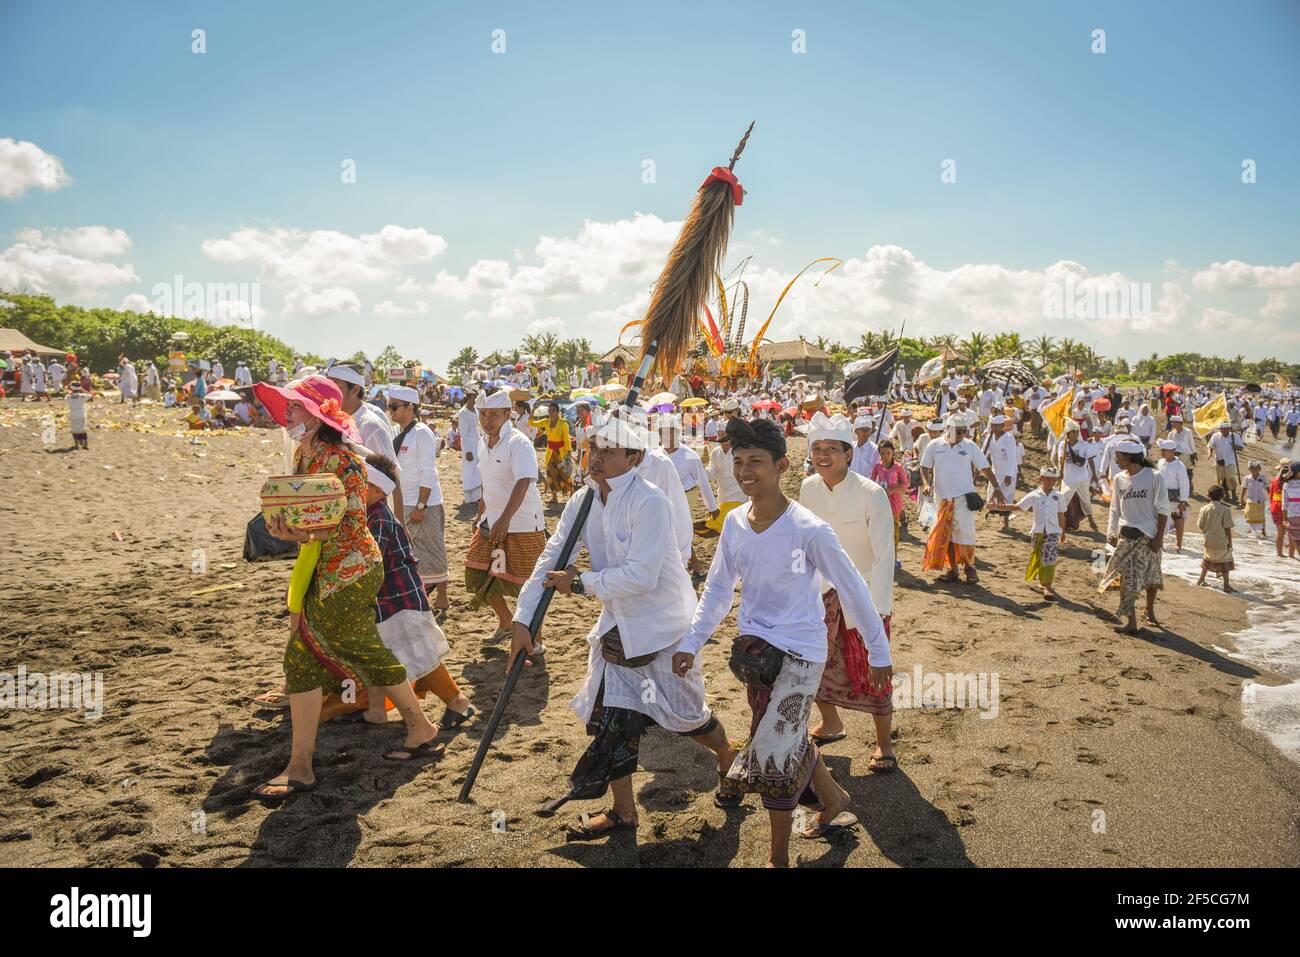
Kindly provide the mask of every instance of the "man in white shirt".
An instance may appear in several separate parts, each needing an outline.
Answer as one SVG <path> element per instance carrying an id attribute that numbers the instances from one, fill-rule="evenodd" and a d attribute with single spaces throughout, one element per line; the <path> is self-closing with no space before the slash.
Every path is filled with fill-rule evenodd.
<path id="1" fill-rule="evenodd" d="M 852 450 L 852 471 L 869 480 L 875 465 L 880 461 L 879 450 L 872 437 L 874 433 L 874 424 L 870 415 L 863 413 L 853 420 L 853 427 L 856 443 Z"/>
<path id="2" fill-rule="evenodd" d="M 1186 513 L 1188 509 L 1191 492 L 1190 478 L 1187 470 L 1183 463 L 1177 458 L 1176 443 L 1169 438 L 1158 440 L 1157 445 L 1160 451 L 1160 460 L 1155 467 L 1164 480 L 1170 508 L 1170 519 L 1174 526 L 1175 536 L 1175 551 L 1181 551 Z"/>
<path id="3" fill-rule="evenodd" d="M 462 507 L 480 502 L 482 493 L 482 480 L 477 459 L 479 438 L 479 418 L 476 406 L 478 395 L 477 390 L 471 389 L 466 392 L 465 404 L 457 416 L 457 426 L 460 434 L 461 466 L 463 493 Z"/>
<path id="4" fill-rule="evenodd" d="M 976 470 L 992 484 L 995 502 L 1004 502 L 1005 498 L 991 469 L 987 458 L 977 445 L 966 437 L 969 424 L 955 415 L 947 422 L 945 438 L 928 443 L 921 459 L 922 492 L 934 495 L 938 513 L 928 541 L 922 568 L 928 571 L 941 571 L 947 563 L 949 571 L 938 578 L 939 582 L 957 582 L 959 564 L 964 567 L 966 582 L 978 582 L 975 561 L 976 534 L 974 516 L 967 498 L 976 492 L 972 469 Z"/>
<path id="5" fill-rule="evenodd" d="M 419 393 L 412 387 L 390 386 L 388 390 L 389 409 L 398 433 L 389 440 L 399 466 L 398 483 L 401 488 L 401 500 L 407 504 L 403 518 L 412 552 L 418 563 L 418 574 L 433 606 L 434 619 L 440 624 L 445 620 L 450 605 L 447 590 L 449 574 L 445 543 L 445 515 L 437 462 L 438 438 L 435 432 L 419 420 Z M 386 455 L 387 449 L 374 450 Z M 348 370 L 359 377 L 355 370 Z"/>
<path id="6" fill-rule="evenodd" d="M 1115 580 L 1121 583 L 1118 616 L 1127 622 L 1114 630 L 1125 635 L 1139 632 L 1136 616 L 1136 598 L 1146 591 L 1146 622 L 1160 627 L 1154 609 L 1156 592 L 1163 587 L 1161 555 L 1165 530 L 1171 510 L 1163 477 L 1147 465 L 1145 446 L 1135 438 L 1117 445 L 1114 452 L 1122 471 L 1116 476 L 1108 523 L 1108 542 L 1114 548 L 1098 586 L 1099 592 L 1104 593 Z"/>
<path id="7" fill-rule="evenodd" d="M 1237 500 L 1237 488 L 1239 484 L 1237 477 L 1237 452 L 1244 447 L 1241 436 L 1233 431 L 1230 422 L 1225 421 L 1219 425 L 1217 433 L 1207 438 L 1208 451 L 1215 460 L 1216 482 L 1223 487 L 1228 498 L 1235 504 Z"/>
<path id="8" fill-rule="evenodd" d="M 717 533 L 721 533 L 727 514 L 745 501 L 745 496 L 734 476 L 734 465 L 731 451 L 730 438 L 725 431 L 719 431 L 717 444 L 710 452 L 707 473 L 717 492 L 718 514 L 705 523 L 707 527 Z"/>
<path id="9" fill-rule="evenodd" d="M 599 601 L 600 617 L 586 637 L 589 647 L 586 678 L 570 705 L 594 738 L 570 777 L 570 793 L 544 806 L 551 813 L 570 800 L 595 800 L 612 788 L 613 808 L 596 815 L 584 815 L 579 826 L 570 828 L 570 838 L 588 839 L 616 829 L 637 827 L 637 811 L 631 775 L 636 771 L 641 734 L 653 726 L 697 740 L 715 753 L 719 775 L 718 806 L 733 807 L 740 803 L 739 791 L 724 777 L 736 758 L 723 728 L 707 706 L 701 660 L 696 659 L 685 673 L 674 673 L 672 660 L 695 610 L 694 593 L 681 563 L 672 527 L 671 508 L 664 493 L 643 478 L 637 466 L 645 454 L 648 436 L 640 428 L 612 416 L 593 432 L 586 489 L 571 497 L 551 538 L 522 591 L 515 616 L 507 673 L 517 655 L 534 651 L 530 624 L 545 587 Z M 585 497 L 594 497 L 577 542 L 588 549 L 592 570 L 579 574 L 573 555 L 567 569 L 554 569 L 561 549 L 570 534 Z"/>
<path id="10" fill-rule="evenodd" d="M 915 444 L 912 434 L 913 426 L 910 409 L 904 407 L 899 414 L 899 419 L 894 425 L 890 432 L 889 437 L 899 452 L 901 458 L 911 453 Z"/>
<path id="11" fill-rule="evenodd" d="M 66 375 L 66 368 L 56 360 L 51 361 L 47 368 L 47 374 L 49 387 L 49 391 L 56 394 L 61 393 L 64 379 Z"/>
<path id="12" fill-rule="evenodd" d="M 1193 494 L 1194 482 L 1193 472 L 1196 458 L 1196 449 L 1193 432 L 1185 427 L 1183 415 L 1176 414 L 1170 417 L 1170 430 L 1165 437 L 1174 442 L 1178 459 L 1183 463 L 1188 477 L 1189 485 L 1188 498 Z"/>
<path id="13" fill-rule="evenodd" d="M 710 519 L 716 519 L 719 514 L 718 506 L 701 458 L 693 449 L 680 444 L 681 426 L 680 418 L 675 413 L 659 417 L 658 430 L 662 451 L 673 464 L 684 492 L 688 497 L 688 509 L 690 492 L 695 491 Z M 703 579 L 703 572 L 693 549 L 693 524 L 692 520 L 692 541 L 688 565 L 691 572 L 693 583 L 698 585 Z"/>
<path id="14" fill-rule="evenodd" d="M 224 377 L 224 368 L 220 360 L 216 360 L 214 359 L 211 366 L 211 370 L 215 379 L 219 380 Z"/>
<path id="15" fill-rule="evenodd" d="M 1014 497 L 1019 472 L 1020 452 L 1013 423 L 1004 414 L 993 415 L 989 420 L 990 429 L 987 453 L 996 481 L 996 487 L 1000 489 L 1009 503 Z M 1009 528 L 1010 511 L 1006 511 L 1002 513 L 1004 531 Z M 994 489 L 991 485 L 986 491 L 990 498 Z"/>
<path id="16" fill-rule="evenodd" d="M 727 776 L 744 791 L 758 792 L 769 815 L 771 841 L 770 866 L 787 867 L 793 810 L 802 801 L 823 808 L 801 834 L 807 838 L 821 837 L 856 826 L 857 818 L 846 810 L 851 796 L 833 780 L 808 732 L 807 715 L 818 690 L 827 655 L 827 629 L 820 580 L 830 580 L 844 609 L 857 622 L 865 647 L 859 650 L 869 661 L 866 683 L 879 694 L 892 676 L 892 661 L 882 622 L 865 583 L 828 525 L 781 493 L 781 480 L 789 467 L 782 430 L 769 420 L 747 423 L 738 419 L 727 423 L 734 449 L 736 478 L 751 503 L 728 514 L 709 575 L 690 627 L 673 658 L 674 673 L 689 674 L 701 649 L 731 610 L 736 584 L 744 582 L 730 662 L 734 674 L 745 684 L 752 711 L 751 734 Z"/>
<path id="17" fill-rule="evenodd" d="M 234 379 L 236 387 L 251 386 L 253 383 L 251 372 L 242 360 L 237 362 Z"/>
<path id="18" fill-rule="evenodd" d="M 1157 421 L 1151 412 L 1149 403 L 1143 403 L 1140 407 L 1138 414 L 1131 419 L 1131 428 L 1133 435 L 1150 448 L 1154 441 L 1157 429 Z"/>
<path id="19" fill-rule="evenodd" d="M 474 455 L 482 486 L 474 532 L 466 556 L 465 586 L 471 597 L 471 607 L 490 606 L 498 617 L 498 629 L 492 640 L 509 639 L 513 633 L 512 614 L 505 599 L 516 595 L 533 570 L 546 542 L 542 502 L 537 485 L 539 472 L 536 453 L 531 442 L 510 424 L 511 402 L 508 392 L 502 390 L 478 400 L 480 438 Z"/>
<path id="20" fill-rule="evenodd" d="M 799 502 L 833 529 L 841 545 L 867 585 L 888 640 L 891 634 L 895 546 L 893 513 L 887 492 L 877 483 L 851 470 L 852 434 L 850 421 L 840 414 L 830 418 L 818 413 L 811 422 L 807 438 L 815 474 L 802 482 Z M 812 731 L 812 738 L 820 747 L 847 737 L 836 705 L 872 714 L 876 735 L 876 746 L 868 771 L 891 773 L 898 764 L 891 745 L 892 687 L 888 685 L 877 694 L 864 687 L 850 651 L 862 639 L 856 623 L 840 605 L 836 591 L 825 581 L 823 598 L 831 625 L 828 656 L 815 702 L 821 715 L 821 725 Z"/>

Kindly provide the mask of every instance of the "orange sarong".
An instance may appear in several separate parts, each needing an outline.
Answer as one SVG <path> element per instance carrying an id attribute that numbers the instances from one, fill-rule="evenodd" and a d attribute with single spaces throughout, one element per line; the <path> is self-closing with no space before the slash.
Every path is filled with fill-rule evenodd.
<path id="1" fill-rule="evenodd" d="M 939 502 L 935 524 L 927 541 L 922 564 L 922 571 L 941 571 L 950 563 L 949 548 L 952 543 L 952 527 L 954 511 L 954 500 L 946 499 Z M 952 545 L 956 560 L 959 565 L 974 565 L 975 545 Z M 955 573 L 958 566 L 954 565 L 952 569 Z"/>

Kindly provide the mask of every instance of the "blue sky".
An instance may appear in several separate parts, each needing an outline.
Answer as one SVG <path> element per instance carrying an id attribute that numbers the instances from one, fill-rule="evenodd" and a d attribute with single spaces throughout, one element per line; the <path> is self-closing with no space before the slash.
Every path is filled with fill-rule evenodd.
<path id="1" fill-rule="evenodd" d="M 752 253 L 753 309 L 764 314 L 786 278 L 818 255 L 850 260 L 821 286 L 800 285 L 772 326 L 776 338 L 822 334 L 851 341 L 870 327 L 965 333 L 971 328 L 1071 335 L 1130 358 L 1179 347 L 1300 360 L 1300 108 L 1300 3 L 1193 3 L 471 3 L 44 3 L 0 2 L 0 136 L 56 157 L 70 182 L 0 195 L 0 276 L 78 303 L 119 306 L 164 281 L 259 282 L 260 325 L 298 346 L 331 355 L 390 344 L 439 366 L 463 345 L 510 346 L 529 328 L 590 337 L 598 348 L 611 346 L 622 319 L 635 317 L 693 191 L 712 165 L 724 162 L 750 118 L 758 123 L 737 171 L 749 192 L 737 216 L 732 262 Z M 1062 275 L 1152 285 L 1155 315 L 1146 321 L 1064 321 L 1043 316 L 1035 289 Z M 127 237 L 91 252 L 69 232 L 92 225 Z M 402 242 L 365 243 L 389 225 L 402 228 Z M 1241 162 L 1256 160 L 1257 183 L 1241 183 Z M 342 262 L 369 247 L 364 275 Z M 190 52 L 193 29 L 206 31 L 206 54 Z M 341 183 L 341 162 L 356 161 L 356 183 Z M 941 183 L 941 162 L 956 161 L 956 183 Z M 1106 53 L 1092 53 L 1092 30 L 1105 30 Z M 806 53 L 792 52 L 792 30 L 805 31 Z M 491 52 L 495 29 L 505 30 L 505 54 Z M 642 182 L 644 160 L 654 160 L 655 182 Z"/>

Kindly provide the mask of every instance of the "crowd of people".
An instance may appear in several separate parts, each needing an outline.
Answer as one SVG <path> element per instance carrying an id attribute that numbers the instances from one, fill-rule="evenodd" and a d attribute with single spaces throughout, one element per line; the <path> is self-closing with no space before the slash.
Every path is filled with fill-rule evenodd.
<path id="1" fill-rule="evenodd" d="M 493 611 L 496 641 L 532 666 L 539 636 L 530 625 L 546 588 L 592 605 L 587 673 L 571 706 L 592 739 L 574 765 L 567 791 L 545 808 L 612 795 L 610 806 L 569 826 L 571 839 L 589 839 L 639 825 L 633 779 L 642 736 L 653 727 L 694 739 L 717 759 L 716 806 L 733 810 L 755 792 L 770 817 L 772 866 L 786 866 L 796 808 L 809 809 L 797 834 L 813 840 L 857 825 L 847 792 L 831 775 L 821 752 L 847 736 L 841 708 L 872 715 L 874 742 L 870 773 L 894 772 L 891 636 L 899 541 L 913 523 L 926 540 L 919 571 L 939 573 L 930 587 L 979 585 L 976 554 L 983 512 L 1006 530 L 1023 514 L 1029 536 L 1024 579 L 1048 601 L 1058 598 L 1057 562 L 1068 535 L 1088 536 L 1110 547 L 1098 588 L 1118 590 L 1116 631 L 1130 633 L 1159 622 L 1156 605 L 1166 549 L 1181 549 L 1199 455 L 1213 459 L 1216 477 L 1195 517 L 1203 548 L 1201 583 L 1214 574 L 1229 592 L 1238 507 L 1251 536 L 1272 537 L 1279 555 L 1300 556 L 1300 467 L 1284 456 L 1272 477 L 1247 452 L 1257 440 L 1290 447 L 1300 418 L 1300 391 L 1282 384 L 1224 393 L 1198 387 L 1122 389 L 1068 375 L 1040 383 L 956 373 L 920 387 L 898 375 L 884 394 L 846 398 L 846 385 L 775 378 L 724 385 L 677 376 L 666 391 L 629 406 L 617 402 L 626 369 L 598 385 L 597 370 L 569 370 L 570 389 L 550 365 L 518 368 L 491 382 L 468 370 L 460 384 L 429 380 L 376 387 L 371 368 L 353 363 L 269 368 L 260 382 L 242 362 L 228 384 L 215 360 L 182 383 L 159 378 L 151 363 L 141 377 L 125 356 L 119 368 L 119 401 L 139 399 L 156 385 L 185 398 L 211 428 L 205 395 L 229 384 L 248 407 L 235 423 L 259 420 L 285 429 L 295 473 L 336 475 L 346 491 L 346 517 L 332 531 L 308 532 L 271 521 L 269 534 L 297 546 L 282 686 L 255 698 L 261 707 L 289 709 L 294 741 L 286 767 L 254 790 L 270 803 L 318 786 L 312 763 L 318 725 L 329 719 L 385 723 L 390 707 L 401 714 L 407 735 L 385 758 L 401 763 L 434 754 L 476 712 L 447 669 L 451 569 L 440 470 L 448 455 L 457 457 L 464 497 L 457 510 L 474 528 L 456 573 L 472 607 Z M 729 667 L 746 688 L 748 733 L 730 737 L 708 700 L 703 677 L 703 649 L 732 609 L 739 588 L 735 633 L 725 645 Z M 67 384 L 72 432 L 84 444 L 86 390 L 78 374 Z M 28 363 L 21 394 L 37 396 L 68 381 L 45 366 L 45 389 Z M 419 703 L 430 692 L 444 704 L 438 722 L 429 721 Z M 1026 440 L 1042 447 L 1042 466 L 1026 476 Z M 713 562 L 705 566 L 696 546 L 715 537 Z M 806 457 L 792 459 L 789 442 L 804 437 Z M 560 549 L 577 543 L 566 568 L 556 567 Z"/>

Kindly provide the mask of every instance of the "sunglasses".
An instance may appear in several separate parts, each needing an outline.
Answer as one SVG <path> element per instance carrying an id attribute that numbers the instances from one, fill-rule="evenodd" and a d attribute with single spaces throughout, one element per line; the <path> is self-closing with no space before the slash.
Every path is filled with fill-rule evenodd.
<path id="1" fill-rule="evenodd" d="M 396 401 L 394 402 L 390 402 L 387 407 L 389 411 L 397 411 L 409 405 L 408 403 Z"/>

